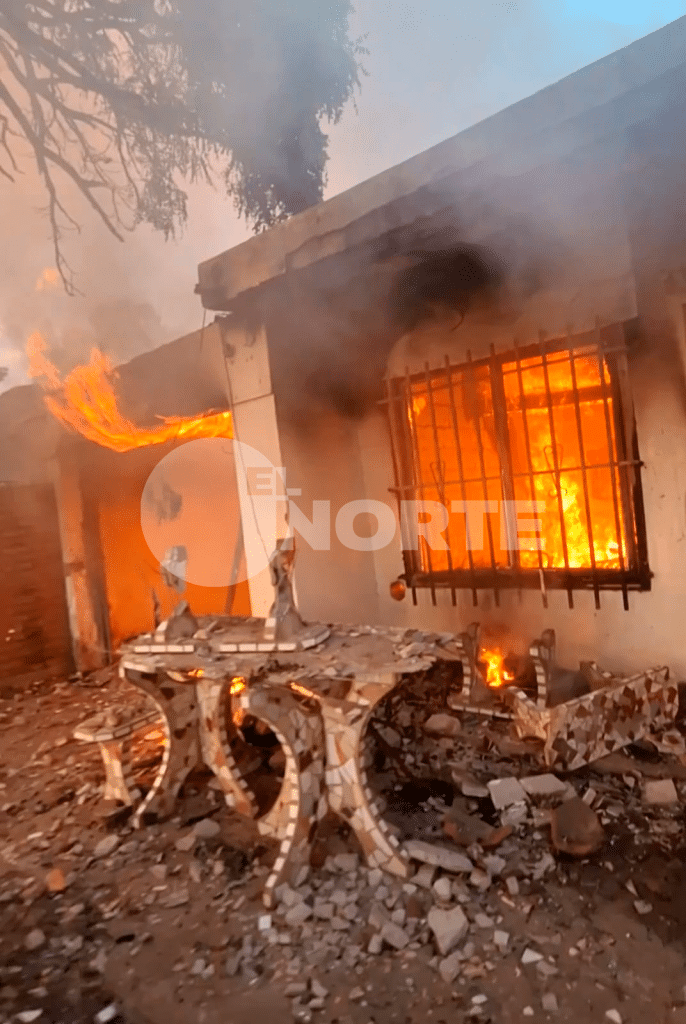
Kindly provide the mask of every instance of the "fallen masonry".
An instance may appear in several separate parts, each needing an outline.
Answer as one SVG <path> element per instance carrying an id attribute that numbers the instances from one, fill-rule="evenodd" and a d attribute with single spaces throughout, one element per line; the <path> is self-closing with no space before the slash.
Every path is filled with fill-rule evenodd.
<path id="1" fill-rule="evenodd" d="M 535 758 L 535 746 L 514 738 L 508 726 L 467 714 L 453 736 L 429 736 L 424 727 L 431 713 L 424 680 L 419 677 L 398 688 L 375 708 L 369 732 L 368 788 L 409 862 L 408 877 L 401 878 L 366 864 L 354 836 L 340 823 L 321 822 L 324 838 L 315 841 L 316 870 L 277 889 L 269 914 L 257 902 L 278 852 L 273 838 L 258 833 L 254 822 L 226 807 L 219 791 L 191 779 L 171 819 L 134 830 L 128 817 L 114 813 L 106 824 L 99 790 L 103 772 L 97 749 L 55 743 L 31 746 L 28 763 L 5 777 L 3 856 L 15 869 L 0 875 L 0 906 L 6 950 L 14 941 L 19 955 L 47 963 L 59 953 L 67 962 L 88 964 L 100 986 L 106 964 L 135 964 L 170 931 L 179 935 L 177 958 L 168 968 L 175 987 L 187 994 L 223 984 L 260 987 L 266 980 L 286 990 L 295 1020 L 337 1018 L 335 971 L 355 974 L 355 1003 L 364 1011 L 369 995 L 365 978 L 397 962 L 407 971 L 420 964 L 432 973 L 439 993 L 463 992 L 466 1006 L 479 1007 L 497 991 L 499 973 L 505 961 L 532 975 L 540 989 L 533 1015 L 555 1002 L 564 1010 L 569 963 L 608 952 L 602 930 L 567 938 L 577 916 L 559 909 L 588 855 L 631 919 L 642 927 L 660 911 L 659 879 L 644 877 L 643 863 L 652 850 L 679 849 L 685 773 L 681 762 L 647 746 L 565 775 L 546 772 Z M 23 973 L 1 975 L 0 1021 L 13 1020 L 46 1005 L 59 971 L 23 983 Z M 279 781 L 270 750 L 257 757 L 262 778 Z M 106 991 L 88 1021 L 128 996 Z M 72 716 L 91 712 L 74 706 L 74 688 L 56 689 Z M 84 704 L 122 697 L 99 689 L 83 697 Z M 202 908 L 206 918 L 191 935 L 183 924 Z M 235 830 L 247 836 L 242 860 L 231 846 Z M 616 999 L 599 1010 L 598 1020 L 614 1010 L 631 1019 Z M 376 724 L 389 727 L 383 744 L 373 738 Z M 214 927 L 217 934 L 210 945 L 196 938 Z M 148 749 L 142 741 L 134 764 L 144 764 Z M 460 842 L 449 835 L 448 821 L 459 827 Z M 550 903 L 546 928 L 539 922 L 542 909 Z M 564 942 L 546 941 L 559 932 Z M 21 914 L 12 925 L 15 905 Z"/>

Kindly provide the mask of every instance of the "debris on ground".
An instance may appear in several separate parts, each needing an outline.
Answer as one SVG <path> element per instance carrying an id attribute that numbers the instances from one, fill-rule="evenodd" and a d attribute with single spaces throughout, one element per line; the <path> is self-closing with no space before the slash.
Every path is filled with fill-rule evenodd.
<path id="1" fill-rule="evenodd" d="M 417 1024 L 421 1020 L 514 1024 L 521 1020 L 640 1022 L 653 1019 L 680 1024 L 686 1019 L 686 994 L 681 983 L 686 961 L 680 942 L 686 920 L 682 858 L 685 772 L 679 762 L 639 747 L 562 777 L 542 768 L 535 745 L 512 740 L 507 725 L 462 714 L 460 729 L 444 721 L 425 728 L 433 715 L 448 715 L 443 702 L 414 682 L 376 709 L 371 733 L 369 787 L 413 861 L 411 878 L 396 878 L 365 866 L 342 820 L 324 820 L 317 842 L 318 865 L 301 885 L 282 887 L 269 914 L 259 899 L 277 847 L 227 807 L 209 775 L 191 774 L 171 819 L 133 830 L 126 810 L 102 801 L 103 766 L 97 749 L 71 739 L 77 723 L 127 698 L 116 678 L 97 686 L 51 683 L 0 700 L 0 1024 L 134 1024 L 224 1023 L 230 1006 L 232 1024 L 253 1024 L 255 1018 L 328 1024 Z M 276 794 L 283 767 L 271 746 L 249 751 L 255 783 Z M 141 787 L 149 785 L 160 755 L 161 736 L 152 729 L 137 741 L 134 764 Z M 372 739 L 375 727 L 387 729 L 382 744 Z"/>

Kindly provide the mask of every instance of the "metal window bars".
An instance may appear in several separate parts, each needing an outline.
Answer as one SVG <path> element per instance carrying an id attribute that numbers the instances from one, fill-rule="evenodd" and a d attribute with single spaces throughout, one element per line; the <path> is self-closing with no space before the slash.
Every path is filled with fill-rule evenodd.
<path id="1" fill-rule="evenodd" d="M 488 357 L 452 365 L 448 355 L 438 367 L 387 379 L 385 405 L 388 412 L 395 481 L 393 489 L 398 501 L 439 502 L 450 512 L 455 503 L 465 516 L 450 515 L 441 548 L 421 536 L 417 550 L 404 550 L 405 578 L 417 603 L 417 588 L 429 588 L 435 605 L 437 589 L 449 589 L 455 605 L 457 591 L 468 587 L 477 606 L 479 589 L 491 589 L 497 605 L 502 588 L 538 588 L 547 608 L 549 589 L 565 589 L 572 609 L 574 590 L 591 589 L 598 609 L 601 590 L 620 590 L 627 609 L 629 589 L 650 589 L 638 453 L 633 414 L 627 388 L 628 370 L 623 325 L 601 328 L 597 323 L 595 331 L 548 340 L 541 334 L 534 345 L 520 346 L 515 340 L 509 350 L 498 354 L 493 346 Z M 521 525 L 532 535 L 524 543 L 515 508 L 517 502 L 537 503 L 542 511 L 530 512 L 536 524 Z M 467 510 L 471 501 L 487 511 L 477 519 Z"/>

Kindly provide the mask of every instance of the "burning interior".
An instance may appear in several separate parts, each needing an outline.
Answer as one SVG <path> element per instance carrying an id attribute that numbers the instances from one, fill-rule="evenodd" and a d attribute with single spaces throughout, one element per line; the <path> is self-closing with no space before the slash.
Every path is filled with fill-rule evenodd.
<path id="1" fill-rule="evenodd" d="M 198 495 L 179 455 L 185 444 L 233 436 L 231 413 L 215 376 L 217 338 L 211 327 L 201 336 L 190 336 L 116 369 L 106 355 L 94 349 L 89 362 L 61 375 L 49 357 L 47 339 L 33 334 L 27 344 L 31 375 L 40 383 L 49 415 L 61 424 L 56 458 L 56 480 L 64 558 L 69 565 L 67 574 L 71 624 L 78 666 L 85 669 L 108 663 L 123 640 L 147 630 L 170 615 L 183 596 L 198 614 L 248 614 L 251 606 L 245 583 L 229 581 L 232 563 L 239 567 L 243 554 L 235 477 L 224 478 L 213 491 L 214 500 Z M 206 552 L 214 535 L 220 536 L 225 567 L 223 577 L 211 577 L 202 568 L 218 551 Z M 185 550 L 185 561 L 177 564 L 177 577 L 160 569 L 166 551 Z"/>
<path id="2" fill-rule="evenodd" d="M 497 603 L 502 586 L 539 587 L 545 599 L 548 587 L 566 588 L 571 608 L 574 588 L 592 587 L 598 608 L 601 588 L 621 588 L 626 606 L 628 587 L 649 587 L 636 440 L 627 387 L 626 351 L 622 331 L 598 332 L 595 337 L 546 342 L 477 360 L 455 366 L 446 354 L 444 368 L 386 381 L 398 498 L 440 503 L 444 508 L 465 511 L 420 540 L 418 552 L 406 551 L 406 577 L 411 587 L 447 587 L 470 586 L 477 604 L 477 587 L 492 586 Z M 520 537 L 514 502 L 530 503 L 529 537 Z"/>

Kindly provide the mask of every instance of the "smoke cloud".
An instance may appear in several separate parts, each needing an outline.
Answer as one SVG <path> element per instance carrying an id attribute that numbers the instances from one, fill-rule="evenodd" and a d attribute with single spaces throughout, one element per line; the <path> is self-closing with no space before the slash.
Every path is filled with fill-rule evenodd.
<path id="1" fill-rule="evenodd" d="M 244 240 L 250 232 L 236 217 L 231 204 L 208 187 L 194 187 L 190 193 L 188 231 L 176 241 L 167 241 L 143 226 L 120 242 L 112 236 L 85 209 L 80 211 L 81 232 L 65 238 L 67 254 L 73 268 L 80 294 L 70 297 L 66 295 L 55 271 L 48 221 L 43 212 L 44 199 L 35 176 L 27 169 L 20 187 L 0 190 L 0 210 L 6 243 L 0 251 L 0 364 L 11 370 L 0 391 L 27 381 L 24 351 L 28 336 L 38 329 L 45 337 L 61 372 L 89 359 L 91 347 L 98 347 L 119 363 L 200 328 L 204 314 L 194 291 L 197 264 L 211 252 L 224 250 Z"/>
<path id="2" fill-rule="evenodd" d="M 446 338 L 446 351 L 459 349 L 462 343 L 461 323 L 473 312 L 485 313 L 490 317 L 512 317 L 526 300 L 568 272 L 574 261 L 559 232 L 540 215 L 514 214 L 505 203 L 499 208 L 473 195 L 463 200 L 427 191 L 415 197 L 416 218 L 408 216 L 409 226 L 377 239 L 362 252 L 347 253 L 337 264 L 333 258 L 310 270 L 290 275 L 283 294 L 273 307 L 270 341 L 275 368 L 273 377 L 283 412 L 297 425 L 307 426 L 317 411 L 332 411 L 346 418 L 362 418 L 382 396 L 387 361 L 395 344 L 423 323 L 437 318 L 450 325 Z"/>

